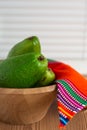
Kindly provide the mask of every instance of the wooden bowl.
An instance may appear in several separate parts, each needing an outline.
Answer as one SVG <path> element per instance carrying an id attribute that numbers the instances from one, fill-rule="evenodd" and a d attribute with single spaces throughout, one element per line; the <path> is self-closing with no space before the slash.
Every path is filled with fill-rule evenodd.
<path id="1" fill-rule="evenodd" d="M 23 89 L 5 88 L 0 88 L 0 121 L 6 123 L 19 125 L 22 124 L 29 124 L 34 123 L 41 120 L 46 114 L 49 108 L 53 101 L 56 97 L 56 85 L 52 85 L 50 86 L 43 87 L 37 88 L 27 88 Z"/>

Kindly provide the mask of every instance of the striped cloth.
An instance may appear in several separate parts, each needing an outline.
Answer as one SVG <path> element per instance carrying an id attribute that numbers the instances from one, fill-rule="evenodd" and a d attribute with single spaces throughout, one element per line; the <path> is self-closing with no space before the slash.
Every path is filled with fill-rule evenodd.
<path id="1" fill-rule="evenodd" d="M 53 62 L 49 62 L 48 67 L 52 69 L 54 72 L 56 76 L 56 80 L 55 81 L 57 88 L 57 100 L 58 108 L 60 123 L 59 127 L 63 127 L 67 125 L 68 122 L 72 119 L 74 115 L 78 113 L 80 111 L 84 109 L 87 105 L 87 82 L 85 78 L 75 70 L 71 67 L 63 63 Z"/>
<path id="2" fill-rule="evenodd" d="M 66 125 L 71 118 L 78 112 L 83 109 L 85 108 L 83 107 L 87 105 L 87 97 L 81 93 L 81 92 L 77 90 L 75 86 L 68 80 L 64 79 L 65 80 L 58 80 L 56 81 L 57 85 L 58 90 L 57 88 L 58 93 L 57 96 L 58 106 L 60 119 L 61 123 L 60 125 L 63 126 L 61 125 Z"/>

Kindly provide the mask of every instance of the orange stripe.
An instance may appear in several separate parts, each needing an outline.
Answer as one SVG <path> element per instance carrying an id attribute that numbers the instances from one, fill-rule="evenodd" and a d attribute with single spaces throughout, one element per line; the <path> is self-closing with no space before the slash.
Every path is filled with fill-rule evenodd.
<path id="1" fill-rule="evenodd" d="M 71 115 L 66 111 L 60 107 L 59 106 L 59 110 L 63 113 L 69 117 L 69 119 L 73 117 L 72 115 Z"/>
<path id="2" fill-rule="evenodd" d="M 68 113 L 69 115 L 74 116 L 75 113 L 66 108 L 63 104 L 60 104 L 62 103 L 58 101 L 58 110 L 60 106 L 64 111 Z"/>

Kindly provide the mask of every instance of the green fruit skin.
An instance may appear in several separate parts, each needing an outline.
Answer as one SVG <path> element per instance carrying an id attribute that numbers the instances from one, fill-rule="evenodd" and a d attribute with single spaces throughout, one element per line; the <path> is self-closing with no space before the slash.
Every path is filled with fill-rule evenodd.
<path id="1" fill-rule="evenodd" d="M 14 88 L 28 88 L 35 87 L 36 82 L 38 82 L 47 69 L 48 63 L 47 59 L 43 56 L 39 55 L 41 54 L 36 55 L 35 53 L 29 53 L 22 55 L 13 57 L 6 59 L 2 62 L 1 61 L 0 68 L 0 85 L 1 87 Z"/>
<path id="2" fill-rule="evenodd" d="M 52 70 L 48 68 L 45 73 L 41 79 L 37 84 L 38 87 L 46 86 L 52 84 L 53 83 L 55 79 L 55 75 L 53 71 Z"/>
<path id="3" fill-rule="evenodd" d="M 2 61 L 4 60 L 0 60 L 0 64 Z"/>
<path id="4" fill-rule="evenodd" d="M 41 48 L 39 38 L 37 36 L 33 36 L 28 38 L 27 38 L 21 41 L 11 48 L 11 49 L 8 54 L 7 58 L 19 55 L 31 52 L 34 52 L 40 54 L 41 52 Z"/>

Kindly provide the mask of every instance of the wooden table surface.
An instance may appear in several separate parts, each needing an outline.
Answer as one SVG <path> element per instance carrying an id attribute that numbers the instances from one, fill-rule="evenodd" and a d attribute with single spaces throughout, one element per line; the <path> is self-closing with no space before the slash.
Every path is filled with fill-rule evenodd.
<path id="1" fill-rule="evenodd" d="M 27 125 L 23 126 L 25 125 L 20 126 L 18 125 L 19 126 L 14 125 L 10 125 L 2 123 L 0 123 L 0 130 L 59 130 L 58 127 L 59 122 L 58 118 L 58 114 L 56 102 L 55 100 L 49 109 L 48 112 L 44 118 L 40 121 L 36 123 L 29 125 Z M 83 111 L 77 114 L 68 124 L 66 128 L 66 130 L 87 130 L 87 110 Z"/>

